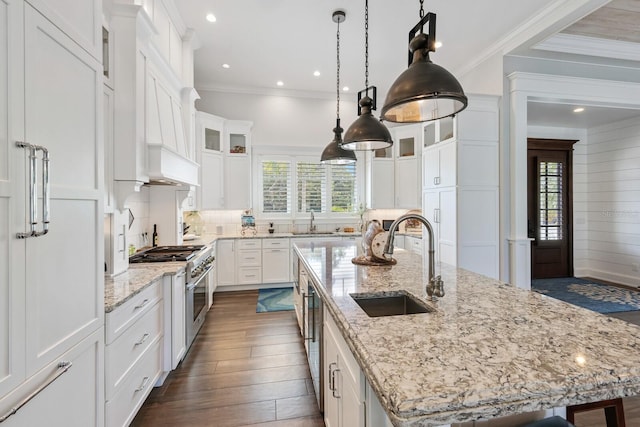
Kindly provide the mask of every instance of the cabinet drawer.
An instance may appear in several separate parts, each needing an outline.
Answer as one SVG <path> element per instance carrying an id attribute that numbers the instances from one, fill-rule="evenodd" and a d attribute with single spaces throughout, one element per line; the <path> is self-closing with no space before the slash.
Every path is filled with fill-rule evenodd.
<path id="1" fill-rule="evenodd" d="M 413 237 L 407 237 L 406 240 L 407 245 L 407 249 L 413 252 L 421 254 L 422 252 L 422 239 L 417 238 Z"/>
<path id="2" fill-rule="evenodd" d="M 261 266 L 262 262 L 261 261 L 262 250 L 242 250 L 238 251 L 237 258 L 237 262 L 239 267 L 250 266 Z"/>
<path id="3" fill-rule="evenodd" d="M 258 284 L 262 282 L 261 267 L 242 267 L 238 269 L 238 284 Z"/>
<path id="4" fill-rule="evenodd" d="M 123 304 L 117 308 L 112 312 L 106 314 L 106 345 L 110 344 L 132 324 L 141 317 L 162 298 L 162 293 L 161 280 L 158 280 L 152 284 Z"/>
<path id="5" fill-rule="evenodd" d="M 105 408 L 106 427 L 116 427 L 128 426 L 141 406 L 159 377 L 161 373 L 161 365 L 162 357 L 161 346 L 162 340 L 158 340 L 153 345 L 135 365 L 122 383 L 117 392 L 112 399 L 106 401 Z"/>
<path id="6" fill-rule="evenodd" d="M 262 245 L 262 249 L 283 248 L 289 249 L 290 245 L 290 240 L 286 238 L 270 238 L 266 239 L 263 239 Z"/>
<path id="7" fill-rule="evenodd" d="M 262 239 L 238 239 L 237 242 L 237 246 L 239 250 L 246 249 L 261 249 L 262 247 Z"/>
<path id="8" fill-rule="evenodd" d="M 106 391 L 106 398 L 110 399 L 119 385 L 124 381 L 127 373 L 137 361 L 162 334 L 162 324 L 163 312 L 161 303 L 157 303 L 142 317 L 138 320 L 112 343 L 106 346 L 105 361 Z"/>

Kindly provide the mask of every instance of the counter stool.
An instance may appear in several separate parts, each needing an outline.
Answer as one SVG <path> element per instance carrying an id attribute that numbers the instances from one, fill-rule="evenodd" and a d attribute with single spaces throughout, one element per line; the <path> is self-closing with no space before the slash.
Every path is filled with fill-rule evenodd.
<path id="1" fill-rule="evenodd" d="M 552 416 L 554 417 L 547 418 L 530 423 L 521 427 L 576 427 L 560 416 Z"/>
<path id="2" fill-rule="evenodd" d="M 625 420 L 624 416 L 623 403 L 621 398 L 607 400 L 571 406 L 567 406 L 566 410 L 567 414 L 567 420 L 574 423 L 574 417 L 575 413 L 598 409 L 605 409 L 606 427 L 625 427 Z"/>

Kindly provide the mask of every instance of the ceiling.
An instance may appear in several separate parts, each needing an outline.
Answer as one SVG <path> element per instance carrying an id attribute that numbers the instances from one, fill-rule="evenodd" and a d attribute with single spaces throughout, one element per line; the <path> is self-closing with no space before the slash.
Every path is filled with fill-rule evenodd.
<path id="1" fill-rule="evenodd" d="M 364 2 L 360 0 L 176 0 L 175 4 L 187 27 L 194 29 L 201 45 L 195 52 L 195 85 L 198 90 L 213 90 L 249 93 L 276 93 L 329 98 L 336 96 L 336 26 L 331 17 L 335 9 L 346 11 L 346 21 L 340 25 L 341 53 L 341 86 L 349 86 L 351 95 L 364 88 Z M 491 51 L 546 10 L 563 4 L 558 0 L 519 0 L 516 8 L 512 0 L 492 0 L 488 2 L 473 0 L 432 0 L 425 3 L 425 10 L 437 13 L 437 38 L 444 44 L 430 58 L 456 75 Z M 408 31 L 419 21 L 419 2 L 415 0 L 370 0 L 369 5 L 369 84 L 377 86 L 380 99 L 393 81 L 407 66 Z M 625 48 L 640 51 L 640 10 L 640 0 L 615 0 L 577 21 L 556 30 L 557 36 L 583 37 L 625 44 Z M 575 115 L 569 105 L 531 102 L 528 113 L 530 123 L 585 128 L 605 120 L 614 121 L 638 115 L 640 111 L 590 107 L 580 115 Z M 217 19 L 213 24 L 205 19 L 208 13 L 213 13 Z M 285 84 L 280 88 L 275 85 L 279 79 Z M 553 46 L 545 49 L 562 52 Z M 320 76 L 314 77 L 314 71 L 320 71 Z M 226 70 L 221 64 L 230 64 Z M 618 51 L 613 49 L 606 54 Z"/>

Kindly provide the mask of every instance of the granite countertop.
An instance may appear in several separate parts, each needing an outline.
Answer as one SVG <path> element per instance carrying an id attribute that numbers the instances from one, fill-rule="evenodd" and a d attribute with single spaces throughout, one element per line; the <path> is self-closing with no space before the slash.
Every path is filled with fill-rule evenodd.
<path id="1" fill-rule="evenodd" d="M 185 268 L 186 262 L 162 262 L 160 263 L 146 263 L 130 264 L 128 270 L 113 277 L 105 277 L 105 312 L 109 313 L 135 295 L 139 293 L 148 286 L 165 275 L 173 275 Z"/>
<path id="2" fill-rule="evenodd" d="M 352 242 L 296 243 L 296 248 L 315 282 L 320 285 L 318 291 L 390 418 L 395 426 L 432 426 L 495 417 L 640 394 L 640 327 L 491 279 L 465 270 L 443 265 L 436 266 L 436 274 L 442 274 L 446 295 L 435 301 L 428 301 L 425 289 L 428 266 L 423 264 L 421 256 L 404 251 L 396 251 L 397 266 L 389 267 L 365 267 L 351 264 L 358 248 Z M 369 318 L 351 298 L 352 293 L 363 294 L 404 290 L 426 302 L 435 309 L 435 313 Z"/>

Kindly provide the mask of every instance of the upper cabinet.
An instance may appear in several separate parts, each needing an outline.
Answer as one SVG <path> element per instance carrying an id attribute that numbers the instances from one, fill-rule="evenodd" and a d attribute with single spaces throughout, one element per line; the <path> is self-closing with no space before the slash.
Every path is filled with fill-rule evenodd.
<path id="1" fill-rule="evenodd" d="M 144 1 L 142 6 L 119 3 L 111 4 L 108 28 L 101 40 L 105 40 L 109 62 L 105 69 L 105 78 L 114 88 L 113 147 L 115 190 L 118 208 L 122 208 L 127 196 L 145 183 L 154 181 L 194 185 L 198 183 L 198 165 L 195 158 L 194 117 L 195 111 L 194 104 L 197 94 L 193 89 L 192 66 L 182 65 L 186 60 L 192 60 L 191 34 L 173 20 L 161 1 Z"/>
<path id="2" fill-rule="evenodd" d="M 200 185 L 196 190 L 196 208 L 202 210 L 229 209 L 246 209 L 251 207 L 251 134 L 252 122 L 227 119 L 203 112 L 196 112 L 196 127 L 197 159 L 201 166 L 200 173 Z M 194 210 L 189 207 L 182 205 L 184 209 Z"/>

